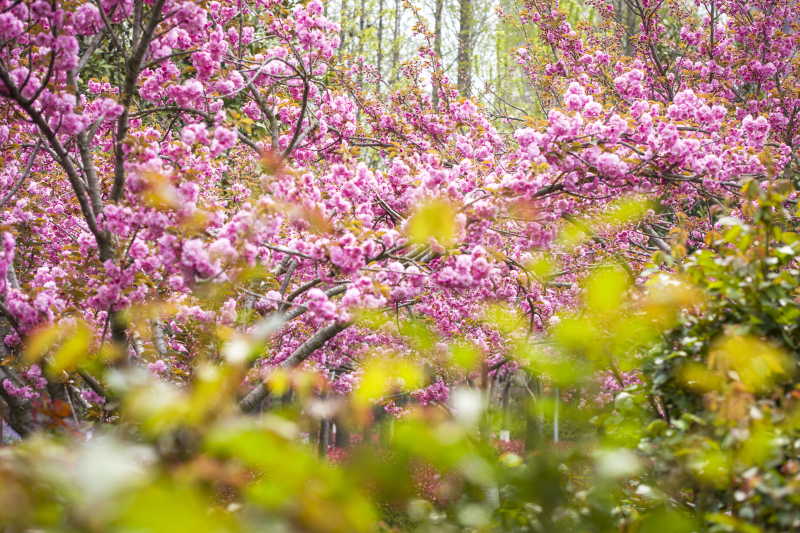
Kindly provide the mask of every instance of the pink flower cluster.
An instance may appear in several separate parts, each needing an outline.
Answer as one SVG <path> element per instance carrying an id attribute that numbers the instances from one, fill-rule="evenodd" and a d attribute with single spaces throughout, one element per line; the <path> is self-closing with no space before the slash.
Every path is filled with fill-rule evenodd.
<path id="1" fill-rule="evenodd" d="M 439 381 L 427 387 L 411 393 L 413 397 L 417 399 L 420 405 L 426 405 L 430 403 L 438 403 L 442 404 L 446 403 L 449 398 L 450 393 L 450 389 L 443 381 Z"/>
<path id="2" fill-rule="evenodd" d="M 23 399 L 28 400 L 32 400 L 38 398 L 39 394 L 34 391 L 30 386 L 26 386 L 18 387 L 13 384 L 9 379 L 5 379 L 2 384 L 7 393 L 12 396 Z"/>

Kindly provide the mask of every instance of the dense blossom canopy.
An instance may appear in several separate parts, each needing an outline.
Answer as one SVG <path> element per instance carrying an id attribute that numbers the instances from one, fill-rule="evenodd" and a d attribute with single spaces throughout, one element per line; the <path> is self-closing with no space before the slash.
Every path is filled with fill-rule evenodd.
<path id="1" fill-rule="evenodd" d="M 338 25 L 323 18 L 319 0 L 288 10 L 273 1 L 250 4 L 171 2 L 62 5 L 41 1 L 4 4 L 2 83 L 4 113 L 3 240 L 5 351 L 17 354 L 27 337 L 49 325 L 87 329 L 94 351 L 110 341 L 118 364 L 146 364 L 166 380 L 188 380 L 196 358 L 218 357 L 220 342 L 208 343 L 218 325 L 265 338 L 264 316 L 281 337 L 256 358 L 252 379 L 274 368 L 311 364 L 345 394 L 359 383 L 359 371 L 349 364 L 372 351 L 401 354 L 432 366 L 432 388 L 415 394 L 422 401 L 447 399 L 447 385 L 468 377 L 440 367 L 454 344 L 475 347 L 494 372 L 513 367 L 508 337 L 484 319 L 489 308 L 501 303 L 531 323 L 525 335 L 544 335 L 560 310 L 577 302 L 579 280 L 587 268 L 614 258 L 635 278 L 650 245 L 669 250 L 648 220 L 601 224 L 589 241 L 568 250 L 555 242 L 562 221 L 614 212 L 632 194 L 681 211 L 699 203 L 727 203 L 744 176 L 766 181 L 791 172 L 798 136 L 797 33 L 782 31 L 798 15 L 790 3 L 774 2 L 753 8 L 732 2 L 710 7 L 710 16 L 698 21 L 689 7 L 674 5 L 672 15 L 681 23 L 679 55 L 666 59 L 657 50 L 667 38 L 657 10 L 648 6 L 635 57 L 614 56 L 612 41 L 587 23 L 573 29 L 555 5 L 532 3 L 513 24 L 537 23 L 552 54 L 546 66 L 533 45 L 511 52 L 539 89 L 540 104 L 554 106 L 541 121 L 497 123 L 470 99 L 459 98 L 434 58 L 425 58 L 440 83 L 438 108 L 415 86 L 385 96 L 353 85 L 352 72 L 337 66 Z M 38 367 L 13 364 L 5 369 L 3 399 L 27 411 L 45 385 Z M 117 86 L 92 76 L 100 50 L 109 45 L 124 56 Z M 422 316 L 439 339 L 435 349 L 418 352 L 400 322 Z M 538 254 L 562 250 L 557 273 L 545 279 L 528 269 Z M 370 309 L 397 316 L 377 329 L 353 326 L 356 315 Z M 697 218 L 687 225 L 687 243 L 698 246 L 709 221 Z M 369 147 L 380 156 L 377 169 L 358 156 L 358 147 Z M 150 333 L 130 329 L 132 319 L 147 316 Z M 613 20 L 613 10 L 600 5 L 601 27 Z M 87 388 L 84 399 L 99 398 Z"/>
<path id="2" fill-rule="evenodd" d="M 792 0 L 633 2 L 641 23 L 629 56 L 619 47 L 623 30 L 610 3 L 590 2 L 598 17 L 572 27 L 556 1 L 525 0 L 513 15 L 498 9 L 507 26 L 536 29 L 538 38 L 509 52 L 533 89 L 534 101 L 524 103 L 529 116 L 498 114 L 494 104 L 460 94 L 447 76 L 424 20 L 414 30 L 427 45 L 403 67 L 404 80 L 387 90 L 367 64 L 348 64 L 337 55 L 340 26 L 324 17 L 321 0 L 295 4 L 277 1 L 103 0 L 99 2 L 0 0 L 0 214 L 0 313 L 3 417 L 23 438 L 40 429 L 80 434 L 115 420 L 114 372 L 141 366 L 157 381 L 191 389 L 207 366 L 237 368 L 236 386 L 224 392 L 247 413 L 269 396 L 269 382 L 297 368 L 315 372 L 317 393 L 348 396 L 368 386 L 371 360 L 398 361 L 422 372 L 384 376 L 387 386 L 369 400 L 399 418 L 413 410 L 405 396 L 420 406 L 446 406 L 455 387 L 487 383 L 532 368 L 522 346 L 547 345 L 552 333 L 587 301 L 581 285 L 590 274 L 615 265 L 641 293 L 644 267 L 671 269 L 664 261 L 710 246 L 705 234 L 719 227 L 718 213 L 750 220 L 754 214 L 740 193 L 744 181 L 767 187 L 778 180 L 796 181 L 800 167 L 800 10 Z M 590 373 L 563 393 L 572 403 L 601 406 L 640 377 L 631 368 L 600 357 Z M 567 357 L 546 346 L 547 357 Z"/>

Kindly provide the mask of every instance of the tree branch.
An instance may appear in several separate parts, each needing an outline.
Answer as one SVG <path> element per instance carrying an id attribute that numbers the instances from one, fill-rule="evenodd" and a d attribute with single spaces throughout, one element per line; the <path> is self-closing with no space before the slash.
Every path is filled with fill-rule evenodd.
<path id="1" fill-rule="evenodd" d="M 670 247 L 652 228 L 645 224 L 643 224 L 642 227 L 644 233 L 651 238 L 656 246 L 662 251 L 668 254 L 670 254 L 672 251 Z"/>
<path id="2" fill-rule="evenodd" d="M 33 164 L 41 146 L 41 139 L 37 139 L 34 149 L 25 168 L 15 184 L 2 200 L 0 200 L 0 208 L 2 208 L 13 196 L 19 189 L 29 174 Z"/>
<path id="3" fill-rule="evenodd" d="M 343 324 L 335 321 L 317 332 L 311 337 L 285 360 L 278 367 L 284 369 L 290 369 L 295 368 L 301 364 L 317 350 L 323 346 L 326 342 L 351 325 L 350 323 Z M 239 410 L 244 413 L 248 413 L 265 398 L 269 395 L 269 391 L 266 385 L 262 382 L 247 395 L 239 404 Z"/>

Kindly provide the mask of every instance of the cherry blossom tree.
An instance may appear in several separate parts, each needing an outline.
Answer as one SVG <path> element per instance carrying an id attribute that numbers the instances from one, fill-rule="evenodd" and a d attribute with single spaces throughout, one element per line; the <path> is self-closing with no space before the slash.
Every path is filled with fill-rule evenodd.
<path id="1" fill-rule="evenodd" d="M 191 384 L 201 364 L 234 365 L 245 373 L 236 397 L 240 411 L 250 412 L 270 394 L 270 376 L 302 367 L 323 376 L 337 395 L 357 391 L 373 358 L 399 359 L 425 371 L 414 384 L 397 380 L 384 408 L 399 417 L 404 408 L 391 398 L 411 395 L 418 404 L 446 404 L 453 385 L 479 387 L 488 398 L 521 367 L 536 374 L 519 354 L 520 344 L 546 342 L 550 331 L 583 302 L 582 279 L 607 264 L 618 265 L 636 285 L 646 263 L 700 247 L 718 212 L 738 213 L 740 180 L 796 179 L 798 115 L 796 4 L 782 0 L 749 5 L 725 2 L 630 4 L 641 23 L 634 56 L 624 56 L 613 7 L 598 3 L 599 20 L 572 28 L 554 2 L 528 2 L 506 24 L 536 28 L 536 38 L 510 52 L 529 79 L 537 101 L 524 103 L 462 98 L 446 76 L 424 19 L 415 28 L 426 45 L 404 67 L 405 84 L 386 94 L 355 83 L 381 81 L 371 66 L 337 64 L 338 25 L 325 19 L 320 1 L 291 5 L 275 2 L 174 2 L 66 3 L 41 1 L 3 3 L 0 73 L 3 119 L 0 134 L 5 163 L 0 186 L 3 223 L 2 286 L 4 419 L 23 437 L 43 426 L 81 432 L 87 416 L 110 422 L 117 401 L 104 370 L 141 366 L 168 383 Z M 440 88 L 436 107 L 431 103 L 428 82 Z"/>
<path id="2" fill-rule="evenodd" d="M 678 402 L 725 404 L 726 421 L 737 424 L 757 402 L 747 383 L 758 382 L 759 402 L 778 398 L 754 374 L 730 372 L 724 357 L 706 364 L 726 386 L 725 393 L 701 397 L 682 386 L 683 373 L 664 361 L 707 322 L 722 330 L 758 313 L 759 329 L 792 345 L 796 283 L 777 290 L 778 305 L 762 306 L 757 289 L 737 303 L 737 286 L 796 275 L 796 184 L 800 170 L 800 10 L 795 0 L 625 0 L 637 28 L 625 27 L 611 4 L 589 0 L 594 17 L 573 27 L 557 1 L 527 0 L 497 9 L 507 28 L 523 36 L 525 45 L 508 52 L 529 83 L 531 102 L 504 101 L 490 84 L 466 99 L 446 75 L 435 33 L 410 3 L 420 53 L 402 63 L 400 80 L 389 88 L 376 67 L 337 56 L 341 27 L 326 18 L 322 1 L 0 0 L 0 416 L 25 442 L 0 459 L 0 524 L 27 529 L 172 531 L 178 521 L 189 530 L 253 530 L 277 516 L 303 531 L 376 531 L 369 490 L 410 505 L 413 483 L 439 485 L 421 492 L 443 507 L 463 496 L 458 527 L 479 527 L 476 508 L 501 520 L 528 520 L 529 530 L 633 530 L 654 500 L 700 517 L 710 497 L 689 502 L 682 485 L 660 500 L 621 482 L 578 494 L 560 467 L 568 462 L 543 445 L 526 462 L 513 453 L 493 456 L 494 406 L 524 403 L 530 427 L 542 424 L 547 394 L 599 419 L 616 439 L 632 414 L 663 433 L 646 454 L 686 480 L 711 483 L 693 472 L 710 454 L 689 465 L 672 449 L 670 428 L 694 438 L 673 416 Z M 325 459 L 332 427 L 361 426 L 369 439 L 373 415 L 398 418 L 394 454 L 335 469 L 298 450 L 299 426 L 275 414 L 253 416 L 283 398 L 286 417 L 305 417 Z M 597 476 L 618 481 L 635 474 L 635 447 L 598 450 Z M 664 296 L 663 287 L 687 287 L 691 281 L 711 292 L 725 280 L 726 296 L 703 310 L 691 297 Z M 653 345 L 664 355 L 654 371 L 665 383 L 648 383 L 639 361 Z M 772 374 L 788 379 L 783 357 L 763 338 L 748 344 L 771 354 Z M 798 467 L 793 458 L 769 478 L 780 497 Z M 739 503 L 722 503 L 709 519 L 736 525 Z M 719 434 L 710 414 L 703 433 L 710 450 Z M 207 499 L 229 489 L 236 494 L 209 512 Z M 757 408 L 764 442 L 778 434 Z M 129 492 L 122 496 L 104 468 L 125 478 Z M 710 332 L 704 344 L 721 351 Z M 690 491 L 717 495 L 717 486 Z M 782 444 L 786 462 L 797 454 Z"/>

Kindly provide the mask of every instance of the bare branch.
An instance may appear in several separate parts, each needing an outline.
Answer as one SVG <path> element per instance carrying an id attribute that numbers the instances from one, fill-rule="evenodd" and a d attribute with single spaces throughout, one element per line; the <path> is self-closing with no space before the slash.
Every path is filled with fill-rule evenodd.
<path id="1" fill-rule="evenodd" d="M 317 350 L 323 346 L 326 342 L 348 327 L 350 323 L 342 323 L 335 321 L 317 332 L 278 366 L 283 369 L 290 369 L 295 368 L 301 364 Z M 245 413 L 249 412 L 265 398 L 269 395 L 269 391 L 265 384 L 261 383 L 256 387 L 239 403 L 239 408 L 241 412 Z"/>
<path id="2" fill-rule="evenodd" d="M 672 251 L 670 247 L 652 228 L 645 224 L 642 225 L 643 232 L 651 238 L 656 246 L 662 251 L 669 254 Z"/>
<path id="3" fill-rule="evenodd" d="M 25 168 L 12 188 L 0 202 L 0 209 L 14 196 L 14 194 L 18 191 L 22 184 L 29 174 L 41 146 L 41 139 L 38 139 L 36 143 L 33 151 Z"/>

